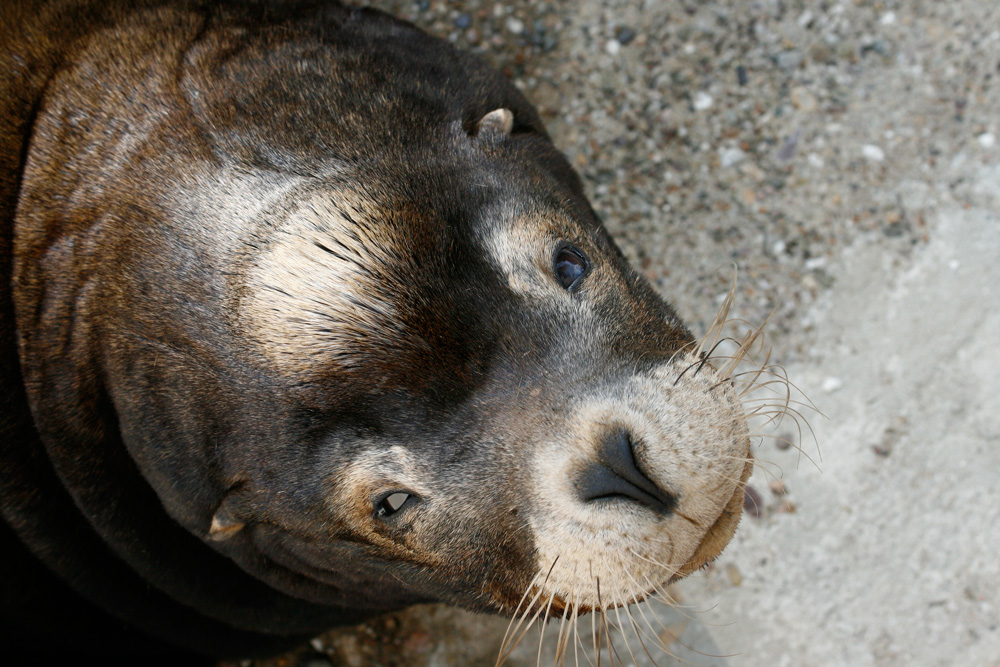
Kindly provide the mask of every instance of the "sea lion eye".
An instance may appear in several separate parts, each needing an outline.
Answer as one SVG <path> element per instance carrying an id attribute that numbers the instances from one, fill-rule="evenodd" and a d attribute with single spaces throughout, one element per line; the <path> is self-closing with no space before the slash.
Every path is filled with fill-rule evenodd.
<path id="1" fill-rule="evenodd" d="M 378 518 L 386 518 L 394 514 L 404 507 L 408 502 L 415 497 L 406 492 L 396 491 L 385 496 L 376 502 L 375 513 Z"/>
<path id="2" fill-rule="evenodd" d="M 559 247 L 554 255 L 553 266 L 554 276 L 565 289 L 573 291 L 579 284 L 589 268 L 589 264 L 582 251 L 571 245 L 566 244 Z"/>

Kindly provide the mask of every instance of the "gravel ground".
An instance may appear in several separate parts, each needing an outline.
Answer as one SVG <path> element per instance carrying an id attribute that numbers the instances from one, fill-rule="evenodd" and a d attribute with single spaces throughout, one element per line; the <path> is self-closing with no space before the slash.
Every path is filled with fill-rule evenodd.
<path id="1" fill-rule="evenodd" d="M 707 330 L 738 266 L 739 278 L 734 316 L 760 324 L 767 316 L 772 357 L 823 414 L 804 409 L 816 438 L 786 422 L 755 448 L 761 463 L 752 482 L 761 504 L 714 567 L 674 588 L 681 609 L 645 604 L 655 632 L 684 663 L 698 665 L 1000 665 L 1000 353 L 996 344 L 1000 323 L 1000 3 L 975 0 L 890 2 L 768 0 L 583 1 L 372 2 L 476 53 L 506 71 L 539 107 L 555 141 L 581 172 L 594 205 L 626 253 L 698 332 Z M 423 607 L 316 639 L 312 649 L 257 665 L 493 665 L 507 622 L 440 607 Z M 613 664 L 676 664 L 666 652 L 623 648 Z M 510 663 L 535 665 L 539 637 L 533 633 Z M 549 637 L 540 663 L 551 664 L 554 640 Z"/>

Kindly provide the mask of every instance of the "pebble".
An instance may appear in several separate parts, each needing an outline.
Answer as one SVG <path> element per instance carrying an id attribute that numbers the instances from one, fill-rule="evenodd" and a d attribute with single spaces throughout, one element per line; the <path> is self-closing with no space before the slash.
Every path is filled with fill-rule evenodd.
<path id="1" fill-rule="evenodd" d="M 750 516 L 754 518 L 759 518 L 763 515 L 764 507 L 763 500 L 759 492 L 750 485 L 746 483 L 743 507 L 744 511 Z"/>
<path id="2" fill-rule="evenodd" d="M 799 109 L 806 112 L 812 112 L 816 110 L 818 106 L 818 102 L 815 96 L 804 86 L 796 86 L 791 90 L 790 97 L 794 106 Z"/>
<path id="3" fill-rule="evenodd" d="M 787 489 L 784 483 L 780 480 L 775 480 L 770 483 L 770 489 L 773 495 L 780 497 L 787 494 Z"/>
<path id="4" fill-rule="evenodd" d="M 507 18 L 506 25 L 508 31 L 516 35 L 520 35 L 524 30 L 524 23 L 520 20 L 514 17 Z"/>
<path id="5" fill-rule="evenodd" d="M 740 87 L 744 86 L 748 83 L 749 79 L 747 71 L 745 66 L 740 65 L 736 67 L 737 82 Z"/>
<path id="6" fill-rule="evenodd" d="M 695 96 L 693 102 L 693 108 L 698 111 L 708 110 L 713 105 L 714 101 L 712 96 L 706 92 L 700 90 Z"/>
<path id="7" fill-rule="evenodd" d="M 743 161 L 746 157 L 746 153 L 738 147 L 731 147 L 729 148 L 724 148 L 719 150 L 720 162 L 721 166 L 728 167 L 735 165 Z"/>
<path id="8" fill-rule="evenodd" d="M 978 143 L 984 148 L 991 148 L 995 145 L 996 141 L 995 135 L 991 132 L 986 132 L 979 135 L 977 138 Z"/>
<path id="9" fill-rule="evenodd" d="M 786 70 L 794 69 L 803 63 L 803 55 L 800 50 L 785 50 L 777 55 L 776 60 L 779 67 Z"/>
<path id="10" fill-rule="evenodd" d="M 885 158 L 885 152 L 881 147 L 871 144 L 867 144 L 862 147 L 862 153 L 865 158 L 872 161 L 879 162 L 883 161 Z"/>
<path id="11" fill-rule="evenodd" d="M 621 44 L 618 40 L 614 39 L 610 39 L 606 44 L 605 49 L 606 53 L 613 56 L 618 54 L 621 48 Z"/>
<path id="12" fill-rule="evenodd" d="M 843 385 L 843 381 L 839 378 L 830 376 L 825 378 L 822 382 L 821 388 L 824 392 L 831 393 L 840 389 Z"/>
<path id="13" fill-rule="evenodd" d="M 636 33 L 633 29 L 626 26 L 621 26 L 616 30 L 615 39 L 623 46 L 630 44 L 636 38 Z"/>

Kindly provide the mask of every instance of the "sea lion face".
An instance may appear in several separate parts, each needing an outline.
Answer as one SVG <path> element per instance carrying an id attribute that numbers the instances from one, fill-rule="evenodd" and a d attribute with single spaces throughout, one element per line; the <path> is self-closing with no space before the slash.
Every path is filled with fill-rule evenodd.
<path id="1" fill-rule="evenodd" d="M 271 466 L 243 450 L 224 453 L 233 489 L 214 518 L 211 535 L 224 552 L 236 532 L 253 534 L 243 546 L 300 575 L 348 590 L 362 561 L 366 576 L 397 589 L 401 600 L 433 599 L 510 613 L 524 604 L 585 610 L 631 603 L 714 558 L 731 537 L 741 511 L 743 486 L 751 467 L 745 415 L 730 381 L 703 362 L 688 331 L 666 303 L 629 266 L 581 196 L 525 154 L 525 143 L 503 126 L 484 129 L 482 123 L 470 133 L 457 125 L 436 152 L 423 151 L 388 183 L 360 172 L 294 196 L 280 217 L 258 232 L 232 283 L 232 334 L 275 389 L 277 430 L 282 453 Z"/>

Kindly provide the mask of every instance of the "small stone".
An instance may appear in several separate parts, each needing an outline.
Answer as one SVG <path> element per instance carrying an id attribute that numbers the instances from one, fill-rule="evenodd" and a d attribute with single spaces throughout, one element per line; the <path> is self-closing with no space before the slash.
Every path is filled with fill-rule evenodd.
<path id="1" fill-rule="evenodd" d="M 806 112 L 812 112 L 816 110 L 818 106 L 817 98 L 804 86 L 797 86 L 792 89 L 790 94 L 791 100 L 794 106 L 799 109 Z"/>
<path id="2" fill-rule="evenodd" d="M 743 510 L 750 516 L 754 518 L 759 518 L 763 515 L 764 507 L 763 500 L 759 492 L 750 485 L 746 483 L 744 493 Z"/>
<path id="3" fill-rule="evenodd" d="M 745 66 L 739 65 L 741 66 L 737 66 L 736 71 L 738 85 L 745 86 L 748 82 L 748 74 Z"/>
<path id="4" fill-rule="evenodd" d="M 867 144 L 862 147 L 862 153 L 865 158 L 872 161 L 879 162 L 883 161 L 885 158 L 885 152 L 881 147 L 871 144 Z"/>
<path id="5" fill-rule="evenodd" d="M 981 147 L 986 148 L 992 148 L 996 143 L 996 139 L 995 135 L 991 132 L 986 132 L 977 136 L 977 140 Z"/>
<path id="6" fill-rule="evenodd" d="M 613 56 L 618 54 L 621 49 L 621 44 L 618 40 L 614 39 L 610 39 L 606 44 L 605 49 L 606 53 Z"/>
<path id="7" fill-rule="evenodd" d="M 893 11 L 889 11 L 882 16 L 878 22 L 882 25 L 891 25 L 896 23 L 896 16 Z"/>
<path id="8" fill-rule="evenodd" d="M 514 17 L 509 17 L 506 22 L 506 27 L 508 31 L 516 35 L 520 35 L 524 30 L 524 23 L 520 20 Z"/>
<path id="9" fill-rule="evenodd" d="M 775 480 L 770 483 L 770 489 L 772 494 L 778 497 L 785 496 L 787 493 L 787 489 L 784 483 L 780 480 Z"/>
<path id="10" fill-rule="evenodd" d="M 830 393 L 836 391 L 842 387 L 843 383 L 841 379 L 833 376 L 824 378 L 821 386 L 823 391 Z"/>
<path id="11" fill-rule="evenodd" d="M 726 572 L 731 584 L 735 587 L 741 586 L 742 580 L 742 575 L 736 564 L 729 564 L 726 568 Z"/>
<path id="12" fill-rule="evenodd" d="M 693 108 L 698 111 L 708 110 L 713 105 L 714 101 L 713 97 L 705 91 L 699 91 L 695 96 L 693 102 Z"/>
<path id="13" fill-rule="evenodd" d="M 881 457 L 886 458 L 891 455 L 892 451 L 891 447 L 887 447 L 877 444 L 876 445 L 872 445 L 872 449 L 875 454 Z"/>
<path id="14" fill-rule="evenodd" d="M 787 50 L 778 54 L 776 60 L 779 67 L 786 70 L 794 69 L 800 66 L 803 60 L 803 55 L 801 51 L 795 50 Z"/>
<path id="15" fill-rule="evenodd" d="M 632 29 L 626 26 L 621 26 L 616 30 L 615 39 L 623 46 L 627 45 L 633 41 L 636 36 L 636 32 Z"/>
<path id="16" fill-rule="evenodd" d="M 464 29 L 468 28 L 471 24 L 471 18 L 468 13 L 459 14 L 455 21 L 455 26 L 460 29 Z"/>
<path id="17" fill-rule="evenodd" d="M 835 60 L 835 52 L 827 45 L 822 42 L 816 42 L 809 47 L 809 58 L 814 62 L 826 64 L 832 64 Z"/>
<path id="18" fill-rule="evenodd" d="M 720 164 L 724 167 L 729 167 L 737 164 L 743 161 L 746 157 L 746 153 L 738 147 L 732 147 L 730 148 L 724 148 L 719 150 Z"/>
<path id="19" fill-rule="evenodd" d="M 777 162 L 789 162 L 796 154 L 799 142 L 802 136 L 803 132 L 800 127 L 791 135 L 784 140 L 775 155 Z"/>

